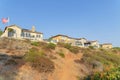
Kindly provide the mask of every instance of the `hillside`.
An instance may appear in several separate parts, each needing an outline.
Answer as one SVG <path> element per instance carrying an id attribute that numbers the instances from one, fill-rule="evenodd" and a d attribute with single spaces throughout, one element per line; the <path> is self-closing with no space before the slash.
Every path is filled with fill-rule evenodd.
<path id="1" fill-rule="evenodd" d="M 5 38 L 1 38 L 0 41 L 0 80 L 87 80 L 88 78 L 94 80 L 99 80 L 93 77 L 97 76 L 96 75 L 96 73 L 100 73 L 98 74 L 104 73 L 113 69 L 114 68 L 118 68 L 120 64 L 120 49 L 118 48 L 111 49 L 107 50 L 103 49 L 95 49 L 91 47 L 89 48 L 80 48 L 72 46 L 71 46 L 68 44 L 59 43 L 56 45 L 51 43 L 39 42 L 32 42 L 28 40 L 18 40 Z M 108 75 L 108 79 L 103 79 L 105 80 L 109 80 L 109 76 Z M 100 77 L 99 79 L 102 78 L 104 77 Z M 104 74 L 103 75 L 105 78 Z M 120 80 L 120 77 L 118 77 L 119 78 Z"/>

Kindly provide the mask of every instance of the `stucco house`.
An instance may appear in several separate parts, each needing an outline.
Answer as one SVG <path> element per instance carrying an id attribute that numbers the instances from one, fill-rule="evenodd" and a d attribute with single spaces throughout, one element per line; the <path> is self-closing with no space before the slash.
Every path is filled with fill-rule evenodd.
<path id="1" fill-rule="evenodd" d="M 112 44 L 110 43 L 103 43 L 105 44 L 101 44 L 101 48 L 107 49 L 111 49 L 112 48 Z"/>
<path id="2" fill-rule="evenodd" d="M 22 28 L 16 25 L 13 25 L 5 27 L 4 32 L 1 36 L 2 37 L 9 37 L 17 39 L 27 39 L 35 41 L 42 41 L 43 39 L 43 33 L 39 32 L 36 32 L 34 25 L 31 30 L 26 29 L 22 29 Z"/>
<path id="3" fill-rule="evenodd" d="M 75 46 L 84 47 L 84 43 L 88 41 L 84 38 L 74 38 L 64 35 L 59 34 L 55 36 L 53 36 L 50 38 L 50 42 L 55 43 L 55 44 L 59 42 L 66 43 L 68 43 L 72 45 L 73 46 Z"/>
<path id="4" fill-rule="evenodd" d="M 93 46 L 95 48 L 99 48 L 100 46 L 98 41 L 96 40 L 94 41 L 88 41 L 84 43 L 85 48 L 86 47 Z"/>
<path id="5" fill-rule="evenodd" d="M 99 42 L 97 40 L 93 41 L 88 41 L 87 39 L 83 38 L 74 38 L 64 35 L 59 34 L 55 36 L 53 36 L 50 38 L 50 42 L 57 44 L 58 42 L 67 43 L 71 44 L 72 46 L 85 47 L 93 46 L 95 48 L 99 48 Z"/>

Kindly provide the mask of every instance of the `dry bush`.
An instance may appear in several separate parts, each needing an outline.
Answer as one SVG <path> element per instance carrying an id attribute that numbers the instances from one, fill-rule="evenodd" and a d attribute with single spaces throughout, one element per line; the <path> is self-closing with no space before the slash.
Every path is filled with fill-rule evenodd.
<path id="1" fill-rule="evenodd" d="M 28 53 L 27 52 L 25 56 L 24 57 L 24 58 L 26 62 L 30 62 L 30 63 L 34 69 L 40 72 L 52 72 L 54 69 L 54 64 L 48 57 L 47 59 L 43 51 L 41 51 L 34 47 L 35 48 L 30 49 Z"/>

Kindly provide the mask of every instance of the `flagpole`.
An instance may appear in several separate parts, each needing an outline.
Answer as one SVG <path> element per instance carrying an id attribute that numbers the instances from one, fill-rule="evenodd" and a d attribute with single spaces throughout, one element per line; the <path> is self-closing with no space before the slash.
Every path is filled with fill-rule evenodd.
<path id="1" fill-rule="evenodd" d="M 9 18 L 8 16 L 7 26 L 9 26 Z"/>

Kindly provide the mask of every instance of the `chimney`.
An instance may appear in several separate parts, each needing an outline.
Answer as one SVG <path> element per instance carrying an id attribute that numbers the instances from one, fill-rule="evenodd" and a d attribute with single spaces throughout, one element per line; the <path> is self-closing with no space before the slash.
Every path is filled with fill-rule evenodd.
<path id="1" fill-rule="evenodd" d="M 32 30 L 30 31 L 35 32 L 36 31 L 35 28 L 35 26 L 32 26 Z"/>

